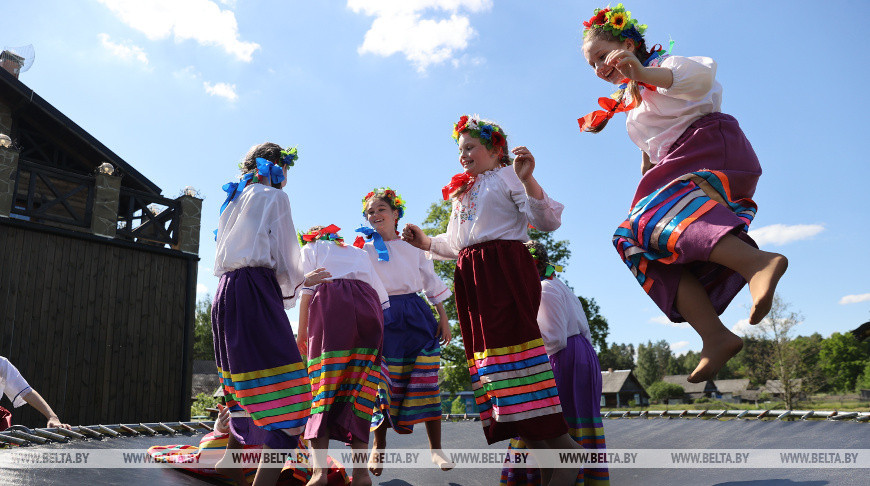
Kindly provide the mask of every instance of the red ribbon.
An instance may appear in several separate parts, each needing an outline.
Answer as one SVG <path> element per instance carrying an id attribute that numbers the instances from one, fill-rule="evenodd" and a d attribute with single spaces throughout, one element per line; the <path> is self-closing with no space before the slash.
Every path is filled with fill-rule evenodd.
<path id="1" fill-rule="evenodd" d="M 361 249 L 364 247 L 365 243 L 365 239 L 361 236 L 357 236 L 353 242 L 353 246 Z"/>
<path id="2" fill-rule="evenodd" d="M 588 131 L 589 129 L 596 128 L 606 121 L 612 118 L 615 114 L 632 110 L 638 106 L 641 100 L 637 100 L 633 99 L 631 103 L 626 103 L 624 99 L 620 103 L 608 97 L 602 97 L 598 99 L 599 105 L 607 111 L 597 110 L 582 117 L 578 121 L 581 131 Z M 639 83 L 639 85 L 647 89 L 656 90 L 656 87 L 646 83 Z M 631 80 L 623 79 L 620 83 L 626 83 Z"/>
<path id="3" fill-rule="evenodd" d="M 451 195 L 463 185 L 467 183 L 473 184 L 474 180 L 474 177 L 466 172 L 461 173 L 457 174 L 452 177 L 450 183 L 442 188 L 442 194 L 444 200 L 449 200 Z"/>

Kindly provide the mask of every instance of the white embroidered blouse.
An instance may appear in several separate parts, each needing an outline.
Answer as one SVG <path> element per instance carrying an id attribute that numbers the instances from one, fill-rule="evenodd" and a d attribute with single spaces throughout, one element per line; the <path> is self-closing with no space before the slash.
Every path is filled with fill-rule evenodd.
<path id="1" fill-rule="evenodd" d="M 247 186 L 227 207 L 220 217 L 217 236 L 214 275 L 219 277 L 227 272 L 244 267 L 266 267 L 274 270 L 284 298 L 284 305 L 286 309 L 292 308 L 298 295 L 297 290 L 305 279 L 299 264 L 300 258 L 300 250 L 292 218 L 289 196 L 281 190 L 257 183 Z"/>
<path id="2" fill-rule="evenodd" d="M 387 292 L 371 263 L 366 252 L 350 245 L 340 246 L 332 241 L 316 240 L 302 247 L 302 272 L 306 274 L 318 268 L 324 267 L 331 275 L 331 279 L 350 279 L 359 280 L 367 283 L 377 292 L 379 300 L 383 309 L 389 308 L 389 300 Z M 309 294 L 315 294 L 317 286 L 302 288 L 302 293 Z"/>
<path id="3" fill-rule="evenodd" d="M 537 319 L 547 354 L 551 356 L 566 347 L 568 338 L 578 334 L 582 335 L 591 343 L 591 335 L 587 319 L 582 304 L 577 296 L 560 279 L 554 278 L 541 280 L 542 294 Z"/>
<path id="4" fill-rule="evenodd" d="M 5 394 L 16 408 L 25 404 L 24 396 L 29 393 L 32 389 L 17 369 L 7 358 L 0 356 L 0 394 Z"/>
<path id="5" fill-rule="evenodd" d="M 722 94 L 722 86 L 715 80 L 717 65 L 713 59 L 706 57 L 692 57 L 667 56 L 654 60 L 649 66 L 669 68 L 673 74 L 673 85 L 669 88 L 659 88 L 654 91 L 642 88 L 641 95 L 643 100 L 640 106 L 627 112 L 626 125 L 629 137 L 640 149 L 648 154 L 652 163 L 656 163 L 667 154 L 671 146 L 679 138 L 689 125 L 703 116 L 721 110 Z"/>
<path id="6" fill-rule="evenodd" d="M 423 251 L 400 239 L 385 241 L 389 254 L 389 261 L 378 261 L 377 251 L 371 242 L 366 243 L 363 249 L 367 252 L 373 266 L 389 295 L 399 295 L 423 291 L 430 304 L 435 305 L 444 301 L 452 295 L 446 284 L 435 274 L 433 261 L 428 259 Z"/>
<path id="7" fill-rule="evenodd" d="M 431 238 L 430 254 L 434 258 L 446 260 L 455 259 L 463 248 L 483 242 L 495 240 L 514 240 L 524 242 L 528 240 L 527 232 L 529 224 L 542 231 L 552 231 L 560 227 L 563 204 L 551 199 L 545 192 L 543 199 L 538 200 L 527 195 L 524 187 L 512 167 L 508 166 L 494 169 L 479 175 L 469 190 L 453 200 L 452 209 L 446 233 Z"/>

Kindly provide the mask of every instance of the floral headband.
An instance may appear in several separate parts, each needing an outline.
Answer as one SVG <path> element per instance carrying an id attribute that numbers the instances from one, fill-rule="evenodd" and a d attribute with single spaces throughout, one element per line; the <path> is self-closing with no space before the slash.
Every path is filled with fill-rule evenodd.
<path id="1" fill-rule="evenodd" d="M 621 2 L 613 10 L 609 7 L 601 9 L 595 9 L 594 14 L 589 21 L 583 22 L 584 30 L 584 36 L 593 29 L 601 29 L 609 32 L 615 36 L 624 39 L 631 39 L 639 43 L 643 41 L 643 35 L 647 28 L 646 24 L 638 24 L 637 20 L 631 19 L 631 12 L 626 10 Z"/>
<path id="2" fill-rule="evenodd" d="M 290 167 L 295 165 L 295 161 L 299 159 L 297 147 L 290 147 L 292 148 L 282 149 L 280 152 L 281 159 L 280 160 L 280 165 Z"/>
<path id="3" fill-rule="evenodd" d="M 454 124 L 452 136 L 457 143 L 461 133 L 467 132 L 471 135 L 480 140 L 490 151 L 495 147 L 507 147 L 506 135 L 502 128 L 494 123 L 479 119 L 473 116 L 463 115 L 458 122 Z"/>
<path id="4" fill-rule="evenodd" d="M 399 212 L 399 219 L 403 218 L 405 207 L 405 203 L 402 197 L 395 191 L 388 187 L 382 187 L 380 188 L 375 188 L 362 199 L 363 207 L 363 215 L 365 218 L 368 201 L 372 198 L 381 198 L 386 199 L 392 203 L 391 206 L 395 206 Z"/>
<path id="5" fill-rule="evenodd" d="M 310 231 L 304 234 L 300 232 L 297 234 L 300 246 L 304 246 L 305 244 L 319 240 L 327 241 L 331 241 L 340 246 L 345 246 L 343 238 L 337 234 L 341 229 L 333 224 L 315 231 Z"/>
<path id="6" fill-rule="evenodd" d="M 552 279 L 554 274 L 557 272 L 562 272 L 564 268 L 560 265 L 553 265 L 548 261 L 544 262 L 546 266 L 543 277 L 547 279 Z M 537 265 L 540 261 L 535 248 L 529 248 L 529 251 Z"/>

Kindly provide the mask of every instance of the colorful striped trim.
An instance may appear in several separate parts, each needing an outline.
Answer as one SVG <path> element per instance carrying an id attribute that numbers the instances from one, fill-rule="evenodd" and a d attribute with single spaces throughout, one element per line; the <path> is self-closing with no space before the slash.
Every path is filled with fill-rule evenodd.
<path id="1" fill-rule="evenodd" d="M 617 228 L 613 238 L 613 243 L 626 265 L 646 292 L 650 292 L 653 282 L 645 273 L 649 261 L 657 261 L 666 264 L 676 261 L 679 257 L 676 246 L 680 236 L 687 227 L 719 204 L 726 206 L 744 223 L 745 232 L 756 215 L 757 205 L 749 198 L 735 200 L 731 195 L 729 182 L 726 174 L 720 171 L 699 171 L 682 176 L 642 199 L 632 208 L 627 219 Z"/>
<path id="2" fill-rule="evenodd" d="M 218 368 L 227 402 L 233 416 L 249 415 L 257 425 L 267 430 L 283 429 L 290 435 L 298 435 L 302 433 L 310 411 L 312 397 L 307 371 L 301 362 L 265 370 L 234 374 Z"/>
<path id="3" fill-rule="evenodd" d="M 428 421 L 440 420 L 442 415 L 440 389 L 438 382 L 438 374 L 440 367 L 440 345 L 431 349 L 422 350 L 418 356 L 402 358 L 385 358 L 391 384 L 391 398 L 389 411 L 393 428 L 399 433 L 411 433 L 415 424 Z"/>
<path id="4" fill-rule="evenodd" d="M 379 397 L 379 388 L 385 388 L 385 379 L 377 349 L 371 348 L 355 348 L 350 350 L 326 352 L 310 360 L 308 364 L 308 376 L 310 377 L 313 396 L 311 414 L 329 411 L 334 403 L 353 403 L 353 414 L 370 422 Z"/>
<path id="5" fill-rule="evenodd" d="M 493 420 L 504 422 L 516 421 L 562 412 L 552 370 L 541 338 L 509 347 L 487 349 L 481 352 L 474 352 L 474 359 L 467 360 L 478 411 L 485 428 Z"/>

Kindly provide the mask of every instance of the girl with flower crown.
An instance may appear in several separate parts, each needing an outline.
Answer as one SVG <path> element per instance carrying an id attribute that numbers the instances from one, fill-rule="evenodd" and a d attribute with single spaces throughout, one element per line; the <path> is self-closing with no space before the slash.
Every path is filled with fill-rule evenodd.
<path id="1" fill-rule="evenodd" d="M 382 364 L 384 310 L 390 307 L 388 295 L 365 251 L 345 244 L 336 225 L 313 227 L 300 238 L 302 244 L 302 270 L 309 273 L 323 267 L 330 276 L 330 281 L 302 288 L 297 341 L 299 348 L 308 358 L 308 371 L 313 397 L 311 412 L 303 437 L 310 440 L 315 451 L 314 475 L 309 485 L 327 484 L 326 453 L 330 439 L 342 441 L 354 448 L 354 458 L 362 457 L 367 451 L 373 412 L 377 402 L 379 388 L 389 388 L 388 378 Z M 366 461 L 353 463 L 352 485 L 371 484 Z"/>
<path id="2" fill-rule="evenodd" d="M 527 230 L 530 224 L 543 231 L 552 231 L 560 227 L 563 205 L 551 199 L 533 176 L 535 159 L 526 147 L 516 147 L 511 152 L 518 157 L 511 161 L 504 131 L 497 124 L 472 116 L 462 116 L 454 126 L 453 135 L 459 146 L 459 161 L 465 172 L 456 175 L 442 191 L 445 199 L 452 198 L 452 209 L 446 234 L 429 237 L 418 226 L 407 224 L 402 239 L 440 259 L 457 259 L 454 288 L 460 326 L 477 406 L 488 444 L 520 436 L 534 449 L 553 448 L 568 449 L 578 447 L 568 434 L 552 372 L 536 320 L 541 294 L 541 285 L 531 256 L 522 243 L 528 239 Z M 547 484 L 566 484 L 574 479 L 579 469 L 558 468 L 543 471 Z"/>
<path id="3" fill-rule="evenodd" d="M 547 250 L 540 242 L 533 240 L 525 244 L 532 256 L 541 281 L 542 293 L 537 319 L 549 360 L 552 367 L 564 415 L 569 427 L 569 435 L 582 447 L 588 449 L 606 449 L 604 431 L 600 411 L 602 379 L 598 357 L 593 348 L 591 334 L 583 305 L 571 289 L 554 274 L 562 268 L 550 263 Z M 539 468 L 508 464 L 502 471 L 501 485 L 537 485 L 541 483 Z M 609 484 L 609 471 L 605 468 L 582 468 L 573 484 L 601 486 Z M 508 451 L 509 458 L 527 448 L 522 439 L 511 439 Z"/>
<path id="4" fill-rule="evenodd" d="M 647 50 L 643 34 L 647 26 L 637 23 L 620 3 L 616 8 L 595 9 L 595 15 L 584 24 L 583 54 L 599 78 L 614 84 L 627 84 L 614 99 L 601 98 L 598 102 L 607 110 L 594 112 L 578 120 L 582 129 L 598 133 L 616 112 L 626 111 L 628 136 L 642 151 L 641 177 L 627 220 L 617 229 L 612 242 L 642 288 L 673 322 L 687 321 L 702 338 L 701 360 L 687 381 L 695 383 L 712 379 L 717 371 L 742 348 L 742 340 L 726 328 L 718 317 L 747 282 L 753 301 L 749 322 L 756 325 L 769 313 L 776 286 L 789 264 L 784 256 L 759 250 L 747 232 L 757 208 L 752 199 L 762 169 L 753 150 L 734 117 L 721 113 L 722 87 L 715 79 L 716 64 L 711 58 L 670 56 L 658 47 Z"/>
<path id="5" fill-rule="evenodd" d="M 221 277 L 211 310 L 216 363 L 231 416 L 228 452 L 215 468 L 233 478 L 242 470 L 231 467 L 229 451 L 245 445 L 263 445 L 265 449 L 295 449 L 309 415 L 311 396 L 306 369 L 298 350 L 293 344 L 293 333 L 285 310 L 294 306 L 298 289 L 304 284 L 315 285 L 328 276 L 323 269 L 315 269 L 305 277 L 300 269 L 300 249 L 296 240 L 289 198 L 282 190 L 286 182 L 287 169 L 297 158 L 296 148 L 285 150 L 272 142 L 253 146 L 244 158 L 240 183 L 227 183 L 224 188 L 228 195 L 222 207 L 216 237 L 215 275 Z M 275 484 L 281 468 L 268 467 L 261 463 L 255 477 L 255 485 Z"/>
<path id="6" fill-rule="evenodd" d="M 400 239 L 397 231 L 398 221 L 404 214 L 405 204 L 403 198 L 390 188 L 378 188 L 368 193 L 363 199 L 363 214 L 371 227 L 361 227 L 356 231 L 365 234 L 368 244 L 359 236 L 354 245 L 364 249 L 389 294 L 390 310 L 385 314 L 384 331 L 384 355 L 390 378 L 390 401 L 388 414 L 376 414 L 373 422 L 374 440 L 369 468 L 374 475 L 379 476 L 383 470 L 378 459 L 386 447 L 386 433 L 390 426 L 400 434 L 412 434 L 414 424 L 425 423 L 433 462 L 445 471 L 454 467 L 441 449 L 441 400 L 438 378 L 440 363 L 440 346 L 450 342 L 451 332 L 443 302 L 452 294 L 435 273 L 433 263 L 423 252 Z M 435 321 L 429 304 L 435 305 L 440 320 Z M 424 292 L 429 305 L 417 293 Z"/>

